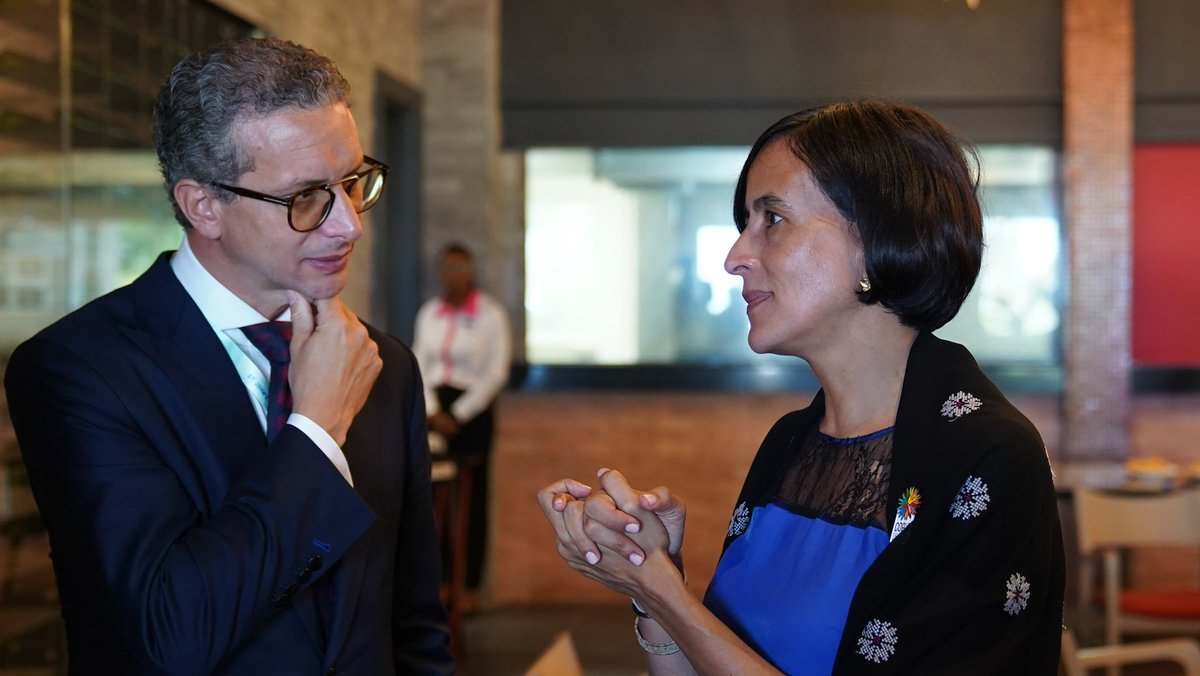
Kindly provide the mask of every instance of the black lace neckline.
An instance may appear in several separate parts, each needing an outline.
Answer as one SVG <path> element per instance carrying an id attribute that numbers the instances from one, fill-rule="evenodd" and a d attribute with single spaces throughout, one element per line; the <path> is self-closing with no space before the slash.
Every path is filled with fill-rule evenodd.
<path id="1" fill-rule="evenodd" d="M 872 526 L 887 531 L 887 500 L 890 477 L 894 427 L 851 438 L 839 438 L 823 433 L 815 425 L 808 433 L 797 439 L 792 461 L 783 473 L 775 493 L 775 501 L 795 512 L 834 523 L 865 527 Z"/>
<path id="2" fill-rule="evenodd" d="M 895 428 L 893 425 L 889 427 L 863 435 L 852 437 L 836 437 L 819 431 L 819 427 L 816 433 L 821 440 L 842 445 L 851 445 L 872 440 L 893 432 Z"/>

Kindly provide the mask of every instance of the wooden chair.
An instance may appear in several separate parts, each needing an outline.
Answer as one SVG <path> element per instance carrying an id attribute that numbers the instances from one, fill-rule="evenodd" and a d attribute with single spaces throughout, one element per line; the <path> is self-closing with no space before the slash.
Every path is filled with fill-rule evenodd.
<path id="1" fill-rule="evenodd" d="M 1200 487 L 1159 494 L 1132 494 L 1081 488 L 1074 491 L 1078 546 L 1081 558 L 1080 575 L 1080 604 L 1086 610 L 1090 604 L 1094 581 L 1094 559 L 1097 554 L 1102 558 L 1105 644 L 1118 644 L 1126 634 L 1200 635 L 1200 589 L 1147 590 L 1125 588 L 1122 582 L 1121 553 L 1123 549 L 1148 546 L 1193 549 L 1200 557 Z"/>
<path id="2" fill-rule="evenodd" d="M 1085 676 L 1090 669 L 1106 668 L 1113 670 L 1133 664 L 1153 662 L 1174 662 L 1182 667 L 1185 676 L 1200 676 L 1200 643 L 1190 639 L 1173 639 L 1145 641 L 1135 643 L 1084 648 L 1079 648 L 1072 632 L 1064 627 L 1062 635 L 1062 651 L 1060 676 Z"/>

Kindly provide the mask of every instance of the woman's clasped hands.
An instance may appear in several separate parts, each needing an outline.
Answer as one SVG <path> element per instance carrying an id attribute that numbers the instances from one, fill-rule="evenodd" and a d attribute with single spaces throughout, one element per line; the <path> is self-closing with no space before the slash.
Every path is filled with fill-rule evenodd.
<path id="1" fill-rule="evenodd" d="M 540 507 L 555 531 L 557 551 L 570 567 L 616 591 L 643 600 L 646 590 L 653 587 L 660 574 L 683 575 L 681 551 L 686 513 L 684 503 L 663 486 L 645 492 L 633 489 L 619 471 L 603 468 L 597 474 L 599 487 L 593 488 L 572 479 L 559 480 L 539 491 L 537 498 Z"/>

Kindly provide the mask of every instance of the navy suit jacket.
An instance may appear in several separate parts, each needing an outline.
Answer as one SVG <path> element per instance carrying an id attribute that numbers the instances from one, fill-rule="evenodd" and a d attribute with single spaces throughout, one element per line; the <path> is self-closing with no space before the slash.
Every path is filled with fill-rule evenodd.
<path id="1" fill-rule="evenodd" d="M 219 339 L 174 275 L 165 252 L 142 277 L 66 316 L 20 346 L 12 356 L 5 377 L 11 415 L 39 508 L 48 530 L 67 634 L 71 674 L 441 674 L 453 671 L 439 590 L 441 572 L 432 511 L 429 459 L 420 375 L 410 351 L 393 338 L 371 329 L 385 366 L 342 446 L 356 483 L 352 488 L 306 435 L 289 425 L 268 445 L 244 386 Z M 332 575 L 333 606 L 322 614 L 311 585 Z"/>

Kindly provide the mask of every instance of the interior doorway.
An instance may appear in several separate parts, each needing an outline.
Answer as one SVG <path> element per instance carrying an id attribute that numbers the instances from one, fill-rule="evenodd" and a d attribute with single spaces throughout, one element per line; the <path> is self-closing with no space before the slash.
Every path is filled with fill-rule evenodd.
<path id="1" fill-rule="evenodd" d="M 376 114 L 381 146 L 379 159 L 390 166 L 387 186 L 378 208 L 383 216 L 382 223 L 376 223 L 372 312 L 385 330 L 411 346 L 413 338 L 415 317 L 421 301 L 420 280 L 421 276 L 420 113 L 420 98 L 416 90 L 380 73 L 377 77 L 377 99 Z"/>

